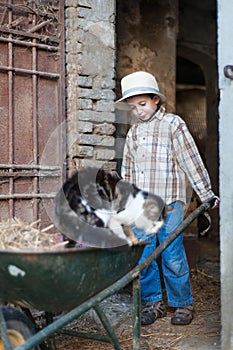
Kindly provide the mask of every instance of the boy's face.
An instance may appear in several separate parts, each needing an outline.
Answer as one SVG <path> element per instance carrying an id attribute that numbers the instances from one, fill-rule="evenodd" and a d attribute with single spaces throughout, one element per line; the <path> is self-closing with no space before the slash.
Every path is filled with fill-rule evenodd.
<path id="1" fill-rule="evenodd" d="M 128 98 L 126 101 L 132 111 L 133 114 L 138 118 L 144 121 L 145 121 L 149 120 L 154 113 L 160 100 L 159 96 L 155 95 L 152 97 L 149 95 L 139 95 Z"/>

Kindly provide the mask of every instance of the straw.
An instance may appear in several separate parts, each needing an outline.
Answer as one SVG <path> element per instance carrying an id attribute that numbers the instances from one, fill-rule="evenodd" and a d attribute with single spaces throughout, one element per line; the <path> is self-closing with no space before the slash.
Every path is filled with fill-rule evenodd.
<path id="1" fill-rule="evenodd" d="M 34 227 L 39 222 L 37 221 L 30 224 L 26 224 L 19 219 L 15 218 L 0 222 L 0 249 L 3 250 L 36 250 L 40 249 L 45 250 L 56 249 L 61 248 L 65 246 L 67 242 L 64 242 L 62 236 L 57 233 L 48 233 L 47 231 L 53 227 L 51 225 L 47 228 L 40 230 Z"/>

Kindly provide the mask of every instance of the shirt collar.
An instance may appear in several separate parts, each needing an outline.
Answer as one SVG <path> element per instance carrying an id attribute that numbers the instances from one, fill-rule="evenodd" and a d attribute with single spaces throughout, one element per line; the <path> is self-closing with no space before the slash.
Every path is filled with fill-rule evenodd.
<path id="1" fill-rule="evenodd" d="M 161 106 L 157 112 L 155 113 L 155 117 L 160 120 L 162 120 L 163 117 L 166 111 L 164 106 Z"/>

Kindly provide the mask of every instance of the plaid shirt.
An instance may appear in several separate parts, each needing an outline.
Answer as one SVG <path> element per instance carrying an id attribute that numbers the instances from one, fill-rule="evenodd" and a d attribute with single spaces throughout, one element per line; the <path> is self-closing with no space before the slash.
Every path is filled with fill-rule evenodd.
<path id="1" fill-rule="evenodd" d="M 215 195 L 212 191 L 209 176 L 200 156 L 194 141 L 184 121 L 177 115 L 165 113 L 164 107 L 160 107 L 153 118 L 146 122 L 139 122 L 131 127 L 127 135 L 124 149 L 121 173 L 124 179 L 135 184 L 139 188 L 153 193 L 162 197 L 166 204 L 170 204 L 175 201 L 179 200 L 186 204 L 190 199 L 187 194 L 190 183 L 202 202 L 210 200 Z"/>

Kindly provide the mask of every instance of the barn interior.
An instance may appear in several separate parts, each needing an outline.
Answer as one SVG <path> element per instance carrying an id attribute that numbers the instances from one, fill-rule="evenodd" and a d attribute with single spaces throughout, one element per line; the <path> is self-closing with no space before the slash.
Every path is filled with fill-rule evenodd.
<path id="1" fill-rule="evenodd" d="M 120 97 L 120 79 L 125 75 L 137 70 L 145 70 L 151 72 L 156 76 L 160 89 L 166 95 L 166 110 L 180 115 L 186 122 L 195 140 L 210 176 L 214 192 L 218 195 L 218 91 L 216 41 L 216 2 L 211 0 L 191 2 L 187 0 L 173 1 L 135 1 L 130 0 L 126 2 L 117 0 L 116 33 L 117 52 L 116 67 L 117 84 L 115 93 Z M 218 233 L 219 220 L 217 210 L 210 214 L 212 223 L 207 237 L 218 245 L 219 240 Z M 117 137 L 124 138 L 129 127 L 127 123 L 121 124 L 123 118 L 119 115 L 120 121 L 117 125 Z M 189 232 L 198 237 L 201 230 L 197 221 L 189 227 Z M 187 214 L 201 204 L 194 193 Z"/>
<path id="2" fill-rule="evenodd" d="M 53 197 L 59 176 L 64 176 L 66 162 L 60 166 L 60 154 L 61 136 L 64 132 L 64 119 L 68 120 L 66 131 L 69 138 L 72 133 L 90 136 L 89 121 L 84 119 L 86 130 L 80 130 L 81 110 L 86 110 L 90 114 L 90 106 L 84 106 L 85 96 L 79 96 L 80 91 L 86 87 L 88 91 L 86 100 L 90 103 L 89 97 L 92 86 L 89 82 L 89 77 L 101 81 L 103 66 L 107 70 L 112 70 L 111 62 L 100 65 L 96 53 L 97 45 L 101 45 L 101 40 L 93 44 L 93 33 L 81 48 L 81 40 L 77 33 L 77 6 L 82 5 L 79 9 L 78 26 L 83 27 L 86 19 L 84 14 L 92 11 L 102 18 L 100 8 L 106 9 L 115 3 L 116 9 L 115 29 L 116 49 L 110 51 L 116 53 L 115 72 L 109 72 L 116 77 L 116 97 L 120 96 L 120 79 L 125 75 L 137 70 L 146 70 L 155 74 L 161 90 L 167 97 L 166 110 L 180 115 L 186 122 L 195 139 L 210 175 L 214 192 L 218 195 L 218 98 L 216 4 L 214 0 L 198 0 L 194 2 L 187 0 L 119 0 L 107 2 L 95 1 L 90 5 L 88 1 L 67 1 L 65 6 L 74 5 L 67 15 L 75 15 L 74 19 L 68 18 L 66 22 L 66 53 L 59 42 L 65 43 L 64 35 L 49 42 L 32 31 L 26 32 L 26 38 L 20 43 L 18 39 L 24 38 L 25 32 L 15 33 L 16 29 L 24 24 L 17 22 L 22 10 L 17 9 L 17 15 L 13 24 L 16 28 L 2 27 L 1 76 L 4 88 L 1 98 L 2 107 L 1 122 L 1 155 L 4 166 L 2 173 L 3 179 L 1 185 L 3 202 L 1 209 L 3 219 L 16 214 L 32 222 L 45 218 L 45 226 L 51 224 Z M 218 210 L 210 211 L 212 224 L 209 230 L 202 236 L 200 224 L 196 219 L 185 232 L 185 242 L 192 275 L 196 311 L 195 318 L 190 327 L 184 329 L 171 327 L 169 317 L 142 331 L 142 350 L 156 349 L 183 350 L 200 348 L 204 350 L 211 348 L 217 349 L 220 343 L 220 303 L 219 292 L 220 288 L 219 259 L 219 221 Z M 131 292 L 124 291 L 105 302 L 103 306 L 110 317 L 124 349 L 132 349 L 131 320 Z M 130 124 L 129 116 L 122 116 L 116 111 L 116 158 L 118 169 L 120 166 L 123 142 Z M 105 345 L 78 339 L 71 341 L 70 337 L 58 336 L 58 349 L 111 349 L 112 345 Z M 52 11 L 49 18 L 53 19 L 49 34 L 60 33 L 59 24 L 64 22 L 64 1 L 50 1 L 60 12 L 60 21 Z M 82 318 L 71 327 L 92 328 L 98 334 L 102 331 L 92 312 Z M 26 24 L 30 30 L 34 20 L 39 18 L 27 6 L 24 12 L 29 11 L 29 20 Z M 200 204 L 197 197 L 193 195 L 187 215 Z M 75 159 L 79 158 L 80 147 L 72 144 L 72 150 L 75 154 Z M 1 4 L 2 23 L 7 22 L 5 7 Z M 86 58 L 80 74 L 81 51 Z M 8 118 L 8 110 L 16 120 L 14 126 Z M 42 31 L 47 35 L 46 26 L 42 28 L 38 26 L 35 30 Z M 12 38 L 18 40 L 13 46 L 16 51 L 12 55 Z M 13 55 L 16 69 L 9 68 Z M 80 31 L 86 40 L 89 31 Z M 90 157 L 87 153 L 80 155 L 81 159 Z M 7 10 L 14 9 L 8 1 Z M 71 113 L 75 114 L 74 123 L 70 117 Z M 34 69 L 37 64 L 39 68 L 36 74 Z M 64 78 L 66 61 L 66 84 Z M 17 141 L 12 145 L 13 135 Z M 95 106 L 98 99 L 93 97 Z M 59 148 L 56 160 L 54 155 Z M 10 49 L 5 48 L 5 41 Z M 31 48 L 31 40 L 35 47 Z M 44 13 L 39 13 L 42 19 Z M 92 150 L 92 146 L 85 149 Z"/>

